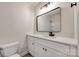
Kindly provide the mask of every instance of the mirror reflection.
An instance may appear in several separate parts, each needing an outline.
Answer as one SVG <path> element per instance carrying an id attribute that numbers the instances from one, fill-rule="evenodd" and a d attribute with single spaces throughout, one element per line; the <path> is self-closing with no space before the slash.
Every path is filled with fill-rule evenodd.
<path id="1" fill-rule="evenodd" d="M 58 7 L 54 9 L 41 15 L 37 16 L 36 20 L 36 24 L 37 28 L 36 26 L 37 30 L 37 31 L 44 32 L 59 32 L 60 30 L 60 28 L 61 24 L 60 26 L 61 18 L 61 9 L 62 8 Z"/>

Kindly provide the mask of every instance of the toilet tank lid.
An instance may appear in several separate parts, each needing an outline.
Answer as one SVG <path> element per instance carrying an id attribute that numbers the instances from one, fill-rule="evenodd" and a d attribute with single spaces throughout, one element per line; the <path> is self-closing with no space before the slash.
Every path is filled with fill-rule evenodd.
<path id="1" fill-rule="evenodd" d="M 6 44 L 0 45 L 0 49 L 2 49 L 8 47 L 15 45 L 18 45 L 20 43 L 18 42 L 10 42 L 12 43 L 8 43 Z"/>

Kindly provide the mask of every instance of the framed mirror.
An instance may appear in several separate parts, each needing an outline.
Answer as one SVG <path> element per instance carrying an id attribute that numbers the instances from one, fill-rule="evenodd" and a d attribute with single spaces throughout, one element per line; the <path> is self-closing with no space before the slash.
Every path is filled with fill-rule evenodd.
<path id="1" fill-rule="evenodd" d="M 37 16 L 36 19 L 36 30 L 39 32 L 60 32 L 61 30 L 61 8 L 59 7 L 56 8 L 43 14 Z"/>

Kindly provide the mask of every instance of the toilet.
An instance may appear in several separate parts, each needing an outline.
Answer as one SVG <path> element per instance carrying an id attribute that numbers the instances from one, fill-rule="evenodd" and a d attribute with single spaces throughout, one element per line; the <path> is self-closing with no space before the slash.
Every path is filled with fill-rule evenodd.
<path id="1" fill-rule="evenodd" d="M 17 52 L 19 44 L 19 42 L 13 42 L 11 43 L 5 44 L 0 46 L 0 53 L 2 57 L 21 57 Z"/>

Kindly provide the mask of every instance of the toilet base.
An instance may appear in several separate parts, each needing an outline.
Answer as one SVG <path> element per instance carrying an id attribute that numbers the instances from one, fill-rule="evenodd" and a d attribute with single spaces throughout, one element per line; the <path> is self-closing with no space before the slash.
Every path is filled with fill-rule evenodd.
<path id="1" fill-rule="evenodd" d="M 15 55 L 9 56 L 12 57 L 22 57 L 18 54 L 13 54 Z"/>

